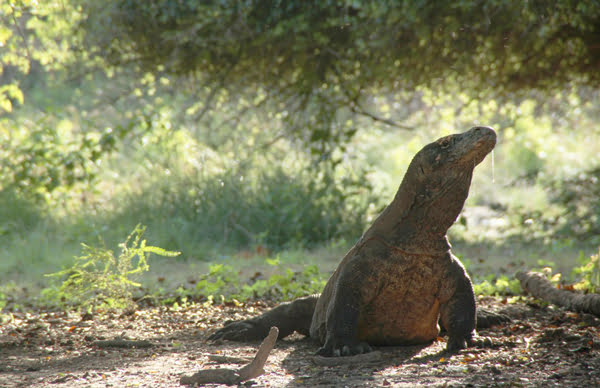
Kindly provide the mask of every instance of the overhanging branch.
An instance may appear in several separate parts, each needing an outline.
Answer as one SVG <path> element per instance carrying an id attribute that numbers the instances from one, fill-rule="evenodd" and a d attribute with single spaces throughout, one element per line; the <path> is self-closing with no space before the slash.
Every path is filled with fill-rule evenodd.
<path id="1" fill-rule="evenodd" d="M 383 123 L 390 126 L 405 130 L 414 130 L 414 127 L 401 124 L 393 120 L 384 118 L 377 115 L 363 108 L 358 100 L 360 96 L 359 94 L 352 96 L 350 92 L 342 80 L 341 74 L 338 68 L 334 67 L 334 72 L 338 78 L 341 90 L 346 98 L 350 109 L 354 114 L 365 116 L 375 121 Z"/>
<path id="2" fill-rule="evenodd" d="M 383 123 L 387 125 L 406 130 L 414 130 L 415 128 L 411 126 L 404 125 L 390 119 L 383 118 L 365 110 L 359 105 L 355 104 L 356 105 L 351 105 L 350 109 L 353 113 L 365 116 L 375 121 Z"/>

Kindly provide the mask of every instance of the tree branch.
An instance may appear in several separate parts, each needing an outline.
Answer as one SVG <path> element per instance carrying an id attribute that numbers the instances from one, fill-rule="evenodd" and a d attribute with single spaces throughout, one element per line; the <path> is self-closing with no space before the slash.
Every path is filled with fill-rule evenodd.
<path id="1" fill-rule="evenodd" d="M 600 294 L 583 294 L 555 288 L 542 274 L 535 272 L 518 272 L 515 276 L 520 282 L 523 289 L 535 297 L 540 299 L 568 309 L 573 311 L 590 313 L 600 317 Z"/>
<path id="2" fill-rule="evenodd" d="M 209 94 L 205 101 L 204 107 L 202 109 L 194 118 L 196 121 L 200 121 L 210 108 L 215 97 L 218 91 L 222 89 L 225 83 L 225 80 L 236 64 L 236 62 L 232 62 L 228 68 L 223 71 L 217 83 L 213 88 Z"/>
<path id="3" fill-rule="evenodd" d="M 414 130 L 415 127 L 401 124 L 389 119 L 386 119 L 369 112 L 365 110 L 357 104 L 349 108 L 353 113 L 365 116 L 375 121 L 381 122 L 387 125 L 406 130 Z"/>
<path id="4" fill-rule="evenodd" d="M 358 100 L 360 96 L 359 94 L 352 96 L 349 91 L 346 87 L 342 79 L 341 73 L 337 67 L 334 67 L 333 69 L 339 81 L 340 87 L 346 99 L 351 111 L 356 114 L 365 116 L 375 121 L 383 123 L 387 125 L 401 129 L 408 130 L 414 130 L 415 128 L 411 126 L 404 125 L 396 122 L 390 119 L 383 118 L 375 114 L 368 111 L 362 107 Z"/>
<path id="5" fill-rule="evenodd" d="M 32 54 L 25 35 L 19 25 L 19 23 L 16 17 L 15 12 L 15 6 L 11 1 L 10 5 L 12 13 L 11 14 L 15 27 L 19 35 L 23 41 L 23 44 L 25 48 L 27 58 L 29 62 L 29 66 L 31 67 L 32 59 Z"/>

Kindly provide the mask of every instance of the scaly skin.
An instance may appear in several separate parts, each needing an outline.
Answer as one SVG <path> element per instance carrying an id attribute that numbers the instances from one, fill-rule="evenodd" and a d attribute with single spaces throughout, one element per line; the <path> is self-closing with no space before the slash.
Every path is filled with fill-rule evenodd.
<path id="1" fill-rule="evenodd" d="M 453 350 L 464 348 L 472 342 L 476 324 L 476 304 L 470 279 L 461 263 L 451 252 L 446 233 L 458 216 L 468 195 L 473 170 L 495 146 L 496 134 L 490 127 L 475 127 L 465 133 L 447 136 L 424 147 L 413 159 L 393 201 L 379 216 L 344 258 L 325 286 L 322 294 L 299 299 L 279 306 L 258 317 L 243 321 L 230 323 L 212 335 L 210 339 L 250 340 L 263 338 L 271 326 L 279 326 L 281 338 L 293 332 L 308 333 L 322 345 L 317 354 L 327 356 L 352 355 L 371 351 L 371 345 L 399 345 L 429 343 L 439 335 L 438 321 L 447 329 L 449 337 L 447 348 Z M 504 319 L 485 312 L 482 322 L 488 325 Z"/>

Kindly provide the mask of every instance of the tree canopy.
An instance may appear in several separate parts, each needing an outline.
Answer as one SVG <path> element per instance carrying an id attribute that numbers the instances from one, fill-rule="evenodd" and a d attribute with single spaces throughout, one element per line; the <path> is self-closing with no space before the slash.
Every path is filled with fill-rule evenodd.
<path id="1" fill-rule="evenodd" d="M 22 90 L 41 80 L 23 74 L 39 72 L 45 82 L 58 84 L 84 78 L 95 72 L 101 75 L 92 82 L 113 78 L 110 87 L 103 87 L 98 95 L 111 105 L 125 95 L 134 97 L 123 105 L 123 117 L 152 124 L 166 93 L 188 101 L 173 105 L 179 116 L 194 121 L 205 142 L 230 137 L 224 127 L 236 132 L 248 120 L 248 112 L 269 112 L 267 119 L 281 122 L 281 130 L 271 137 L 275 140 L 283 136 L 306 143 L 317 157 L 329 158 L 333 149 L 353 137 L 359 126 L 354 119 L 358 114 L 401 129 L 416 126 L 408 117 L 423 106 L 420 91 L 445 93 L 479 101 L 503 99 L 507 102 L 524 93 L 541 94 L 581 86 L 598 87 L 600 79 L 600 2 L 593 0 L 528 0 L 397 1 L 327 0 L 322 1 L 240 0 L 201 1 L 197 0 L 109 0 L 102 2 L 86 0 L 36 2 L 32 0 L 14 0 L 0 5 L 0 44 L 3 48 L 0 65 L 0 110 L 9 111 L 14 104 L 24 102 Z M 379 110 L 372 97 L 389 98 L 395 102 L 393 109 Z M 121 136 L 129 124 L 122 119 L 121 129 L 109 123 Z M 111 119 L 89 104 L 85 110 Z M 219 111 L 218 120 L 211 113 Z"/>
<path id="2" fill-rule="evenodd" d="M 116 65 L 133 61 L 148 69 L 160 68 L 176 74 L 199 73 L 206 77 L 238 87 L 260 86 L 279 89 L 293 88 L 295 92 L 306 93 L 330 84 L 338 85 L 350 101 L 358 91 L 365 88 L 410 89 L 422 85 L 434 88 L 446 86 L 448 81 L 460 84 L 462 89 L 478 93 L 494 90 L 496 94 L 531 88 L 548 89 L 571 83 L 598 85 L 600 78 L 600 3 L 593 0 L 576 1 L 514 0 L 413 1 L 309 0 L 305 1 L 257 0 L 186 1 L 154 0 L 141 2 L 129 0 L 113 0 L 106 2 L 88 2 L 84 9 L 86 16 L 83 26 L 88 32 L 88 42 L 96 48 L 96 52 Z"/>

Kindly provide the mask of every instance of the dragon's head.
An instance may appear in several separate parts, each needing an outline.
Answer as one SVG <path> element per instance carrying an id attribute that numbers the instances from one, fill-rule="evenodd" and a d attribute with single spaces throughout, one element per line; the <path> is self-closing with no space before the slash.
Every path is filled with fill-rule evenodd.
<path id="1" fill-rule="evenodd" d="M 443 137 L 432 143 L 424 147 L 415 157 L 409 168 L 408 174 L 415 174 L 424 182 L 428 181 L 440 174 L 453 173 L 462 174 L 467 171 L 473 171 L 474 167 L 482 161 L 488 153 L 492 151 L 496 143 L 496 132 L 490 127 L 478 127 L 472 128 L 466 132 Z"/>
<path id="2" fill-rule="evenodd" d="M 426 146 L 416 154 L 411 162 L 394 200 L 384 213 L 388 213 L 380 221 L 381 227 L 386 230 L 392 229 L 397 243 L 406 246 L 413 245 L 428 251 L 427 241 L 431 241 L 430 251 L 443 250 L 447 243 L 445 236 L 449 227 L 453 224 L 462 209 L 468 194 L 474 169 L 496 145 L 496 133 L 490 127 L 475 127 L 464 133 L 444 137 Z"/>

